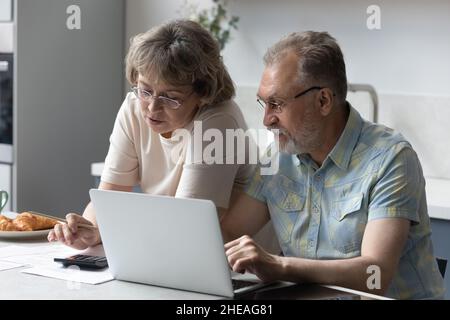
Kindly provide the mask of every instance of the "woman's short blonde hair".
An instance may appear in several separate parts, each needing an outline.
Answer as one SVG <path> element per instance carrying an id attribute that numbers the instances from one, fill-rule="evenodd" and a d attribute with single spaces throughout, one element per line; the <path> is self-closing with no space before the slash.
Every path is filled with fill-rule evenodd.
<path id="1" fill-rule="evenodd" d="M 218 43 L 209 32 L 197 23 L 186 20 L 176 20 L 155 27 L 144 33 L 138 34 L 131 39 L 130 46 L 126 59 L 126 76 L 131 85 L 136 85 L 139 74 L 160 80 L 171 85 L 191 85 L 193 89 L 202 99 L 205 104 L 215 104 L 230 99 L 234 96 L 235 90 L 232 80 L 222 60 Z"/>

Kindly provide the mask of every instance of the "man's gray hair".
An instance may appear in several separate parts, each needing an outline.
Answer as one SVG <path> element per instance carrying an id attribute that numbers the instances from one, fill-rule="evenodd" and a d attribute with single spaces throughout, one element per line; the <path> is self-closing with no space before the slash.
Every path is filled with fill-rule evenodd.
<path id="1" fill-rule="evenodd" d="M 329 87 L 335 93 L 339 103 L 345 102 L 347 91 L 347 83 L 345 63 L 342 52 L 336 40 L 329 33 L 325 32 L 306 31 L 304 32 L 295 32 L 285 37 L 268 49 L 264 57 L 264 62 L 267 67 L 277 62 L 288 52 L 294 52 L 299 58 L 299 81 L 312 85 Z"/>
<path id="2" fill-rule="evenodd" d="M 150 75 L 154 78 L 172 85 L 191 85 L 196 93 L 202 98 L 206 104 L 215 104 L 232 98 L 235 93 L 234 85 L 221 57 L 219 45 L 209 32 L 197 23 L 186 20 L 175 20 L 155 27 L 144 33 L 139 34 L 132 38 L 130 47 L 126 59 L 126 75 L 129 82 L 135 86 L 139 74 L 146 76 Z"/>

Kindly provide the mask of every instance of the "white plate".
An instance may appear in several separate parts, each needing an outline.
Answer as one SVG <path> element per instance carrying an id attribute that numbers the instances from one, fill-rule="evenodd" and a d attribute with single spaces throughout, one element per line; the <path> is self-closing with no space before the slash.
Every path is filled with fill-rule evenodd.
<path id="1" fill-rule="evenodd" d="M 46 238 L 48 234 L 52 229 L 45 229 L 47 230 L 27 231 L 0 231 L 0 238 L 7 239 L 44 239 Z M 1 213 L 3 215 L 11 219 L 14 219 L 18 214 L 19 213 L 8 211 L 6 211 Z"/>
<path id="2" fill-rule="evenodd" d="M 47 230 L 27 231 L 0 231 L 0 238 L 7 239 L 43 239 L 47 238 L 48 233 L 53 229 L 45 229 Z"/>

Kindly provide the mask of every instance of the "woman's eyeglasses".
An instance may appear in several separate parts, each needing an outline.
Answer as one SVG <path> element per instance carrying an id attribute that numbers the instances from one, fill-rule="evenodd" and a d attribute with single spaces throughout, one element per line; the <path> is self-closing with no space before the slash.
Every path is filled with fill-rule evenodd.
<path id="1" fill-rule="evenodd" d="M 162 96 L 156 96 L 156 97 L 150 92 L 146 90 L 140 88 L 136 86 L 135 86 L 131 88 L 137 98 L 146 102 L 151 103 L 153 99 L 157 99 L 163 106 L 174 110 L 179 109 L 182 104 L 182 102 L 177 100 Z M 188 95 L 190 96 L 192 93 Z"/>

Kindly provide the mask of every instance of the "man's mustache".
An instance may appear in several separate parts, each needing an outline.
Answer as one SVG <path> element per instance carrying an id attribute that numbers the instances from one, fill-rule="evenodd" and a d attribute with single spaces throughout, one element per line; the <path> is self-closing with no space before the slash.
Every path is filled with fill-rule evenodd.
<path id="1" fill-rule="evenodd" d="M 274 135 L 277 135 L 282 134 L 287 136 L 290 137 L 289 133 L 286 129 L 279 127 L 267 127 L 267 130 L 271 131 Z"/>

